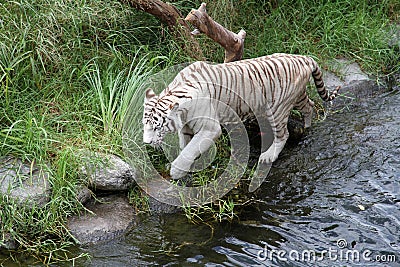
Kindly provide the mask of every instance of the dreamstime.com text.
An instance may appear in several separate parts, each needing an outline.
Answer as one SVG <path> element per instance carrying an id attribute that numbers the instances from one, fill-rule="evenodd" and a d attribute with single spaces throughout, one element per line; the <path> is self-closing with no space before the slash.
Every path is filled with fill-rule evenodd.
<path id="1" fill-rule="evenodd" d="M 286 250 L 270 249 L 266 246 L 262 249 L 258 251 L 257 259 L 261 261 L 286 261 L 309 262 L 320 262 L 324 261 L 339 262 L 366 262 L 389 263 L 393 263 L 398 261 L 396 254 L 385 254 L 375 255 L 371 250 L 365 249 L 361 250 L 353 249 L 349 249 L 345 239 L 339 239 L 336 244 L 336 247 L 320 251 L 314 250 L 292 250 L 288 251 Z"/>

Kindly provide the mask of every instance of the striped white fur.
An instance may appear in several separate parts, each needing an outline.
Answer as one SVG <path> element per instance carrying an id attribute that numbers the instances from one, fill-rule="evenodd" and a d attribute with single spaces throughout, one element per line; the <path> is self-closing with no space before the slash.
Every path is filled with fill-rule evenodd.
<path id="1" fill-rule="evenodd" d="M 314 103 L 309 99 L 306 93 L 306 85 L 312 75 L 319 94 L 324 101 L 331 101 L 337 96 L 337 90 L 329 94 L 324 85 L 320 68 L 312 58 L 300 55 L 280 54 L 275 54 L 267 56 L 222 64 L 213 65 L 203 62 L 196 62 L 183 69 L 158 97 L 150 88 L 146 92 L 144 114 L 143 118 L 144 130 L 143 141 L 156 146 L 161 144 L 166 133 L 178 131 L 180 144 L 182 150 L 178 157 L 173 161 L 170 173 L 173 179 L 178 179 L 186 174 L 197 157 L 208 149 L 221 133 L 220 124 L 232 123 L 232 117 L 227 109 L 231 108 L 244 119 L 251 112 L 258 114 L 265 114 L 272 128 L 274 140 L 269 149 L 261 154 L 259 162 L 270 163 L 275 161 L 288 139 L 287 121 L 291 110 L 295 108 L 301 111 L 305 120 L 305 127 L 309 127 L 311 123 L 312 113 Z M 189 101 L 191 105 L 183 105 Z M 202 100 L 210 99 L 209 103 Z M 211 117 L 205 121 L 204 117 Z M 224 104 L 219 105 L 218 101 Z"/>

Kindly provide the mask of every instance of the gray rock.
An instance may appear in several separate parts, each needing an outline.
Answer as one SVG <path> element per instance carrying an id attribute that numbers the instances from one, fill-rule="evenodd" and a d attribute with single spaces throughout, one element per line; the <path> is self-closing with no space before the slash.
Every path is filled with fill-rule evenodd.
<path id="1" fill-rule="evenodd" d="M 27 162 L 23 162 L 19 159 L 11 157 L 5 157 L 0 159 L 0 194 L 9 196 L 22 204 L 43 206 L 49 201 L 51 190 L 50 185 L 48 180 L 50 175 L 49 171 L 49 167 L 45 165 L 41 166 L 34 163 Z"/>
<path id="2" fill-rule="evenodd" d="M 97 198 L 97 201 L 93 200 L 85 207 L 93 213 L 87 213 L 83 215 L 70 217 L 68 220 L 67 226 L 71 233 L 81 245 L 95 244 L 99 242 L 113 239 L 124 234 L 134 222 L 134 209 L 128 202 L 127 197 L 116 195 L 111 195 L 109 196 Z"/>
<path id="3" fill-rule="evenodd" d="M 370 79 L 367 74 L 362 71 L 358 63 L 350 61 L 346 59 L 335 59 L 330 64 L 336 75 L 331 72 L 324 73 L 324 82 L 328 88 L 333 88 L 339 86 L 345 86 L 355 82 L 359 82 L 371 80 Z"/>
<path id="4" fill-rule="evenodd" d="M 339 93 L 343 96 L 341 96 L 333 102 L 336 105 L 345 105 L 351 103 L 355 99 L 363 98 L 368 97 L 375 95 L 384 91 L 386 87 L 384 86 L 380 86 L 375 80 L 370 78 L 367 74 L 362 71 L 359 65 L 355 62 L 350 61 L 346 59 L 337 59 L 331 62 L 331 67 L 335 73 L 329 71 L 325 72 L 323 78 L 326 86 L 328 90 L 332 90 L 339 86 L 341 87 Z"/>
<path id="5" fill-rule="evenodd" d="M 0 244 L 0 249 L 14 250 L 17 249 L 17 245 L 15 240 L 12 238 L 10 233 L 6 233 L 1 235 Z M 1 224 L 1 220 L 0 222 Z"/>
<path id="6" fill-rule="evenodd" d="M 341 88 L 344 84 L 344 81 L 342 80 L 336 75 L 333 72 L 327 71 L 323 73 L 323 78 L 325 85 L 328 89 L 333 89 L 337 87 L 337 86 L 341 86 Z"/>
<path id="7" fill-rule="evenodd" d="M 393 25 L 393 27 L 391 31 L 389 33 L 389 40 L 388 44 L 390 48 L 393 48 L 399 51 L 400 49 L 400 24 L 396 24 L 398 25 Z"/>
<path id="8" fill-rule="evenodd" d="M 149 209 L 151 213 L 156 214 L 170 214 L 180 212 L 182 211 L 182 208 L 180 207 L 170 205 L 166 203 L 161 202 L 154 198 L 150 196 L 148 201 L 149 205 Z"/>
<path id="9" fill-rule="evenodd" d="M 120 158 L 114 155 L 109 155 L 97 153 L 87 154 L 89 153 L 82 153 L 82 160 L 83 164 L 81 169 L 81 173 L 86 176 L 89 187 L 94 190 L 111 191 L 125 191 L 135 185 L 135 177 L 136 173 L 134 169 L 131 168 L 129 164 L 124 161 Z"/>
<path id="10" fill-rule="evenodd" d="M 393 79 L 391 81 L 390 88 L 393 90 L 400 90 L 400 72 L 393 74 Z"/>
<path id="11" fill-rule="evenodd" d="M 345 84 L 349 84 L 355 82 L 365 81 L 366 80 L 370 80 L 370 79 L 367 74 L 364 73 L 356 62 L 351 63 L 345 60 L 341 59 L 337 60 L 343 64 L 344 64 L 342 71 Z"/>
<path id="12" fill-rule="evenodd" d="M 83 185 L 79 185 L 76 189 L 76 197 L 81 204 L 85 204 L 86 203 L 91 199 L 92 195 L 92 191 L 85 186 Z"/>

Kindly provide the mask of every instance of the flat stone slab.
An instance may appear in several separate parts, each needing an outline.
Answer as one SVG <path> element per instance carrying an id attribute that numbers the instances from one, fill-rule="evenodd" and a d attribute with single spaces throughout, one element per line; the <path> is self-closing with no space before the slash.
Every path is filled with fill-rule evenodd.
<path id="1" fill-rule="evenodd" d="M 350 103 L 356 99 L 370 97 L 383 92 L 387 88 L 384 86 L 380 86 L 377 82 L 362 71 L 358 63 L 344 59 L 336 59 L 331 62 L 331 68 L 335 72 L 326 71 L 323 73 L 323 77 L 326 88 L 331 91 L 340 85 L 339 97 L 333 101 L 333 104 L 337 106 L 345 105 Z"/>
<path id="2" fill-rule="evenodd" d="M 11 157 L 5 157 L 0 159 L 0 194 L 9 196 L 22 204 L 43 206 L 49 201 L 51 190 L 50 185 L 48 180 L 50 176 L 49 169 L 47 166 L 40 166 L 32 162 L 23 162 L 19 159 Z"/>
<path id="3" fill-rule="evenodd" d="M 352 62 L 346 59 L 334 59 L 331 63 L 331 67 L 335 73 L 329 72 L 324 73 L 324 80 L 326 87 L 330 89 L 334 88 L 338 86 L 345 87 L 353 83 L 358 83 L 371 80 L 369 76 L 362 71 L 360 67 L 357 62 Z"/>
<path id="4" fill-rule="evenodd" d="M 150 196 L 148 201 L 149 203 L 149 209 L 151 213 L 156 214 L 171 214 L 175 213 L 180 212 L 183 210 L 182 207 L 173 206 L 166 203 L 161 202 L 154 198 Z"/>
<path id="5" fill-rule="evenodd" d="M 86 245 L 95 244 L 99 242 L 113 239 L 124 234 L 134 222 L 134 208 L 129 204 L 127 199 L 125 196 L 117 195 L 109 195 L 111 196 L 98 197 L 96 202 L 94 199 L 87 204 L 86 208 L 93 213 L 88 212 L 80 216 L 73 216 L 68 219 L 67 226 L 71 233 L 81 245 Z"/>

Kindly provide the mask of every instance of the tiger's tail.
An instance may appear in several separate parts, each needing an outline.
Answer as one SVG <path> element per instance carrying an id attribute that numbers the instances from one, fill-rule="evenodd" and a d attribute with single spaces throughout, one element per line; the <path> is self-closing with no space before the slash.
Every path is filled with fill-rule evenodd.
<path id="1" fill-rule="evenodd" d="M 324 82 L 322 78 L 322 73 L 320 68 L 316 62 L 314 60 L 314 69 L 312 72 L 312 74 L 318 93 L 323 100 L 327 102 L 327 101 L 331 101 L 336 98 L 337 95 L 340 88 L 340 86 L 336 87 L 332 92 L 328 92 L 328 91 L 325 86 Z"/>

